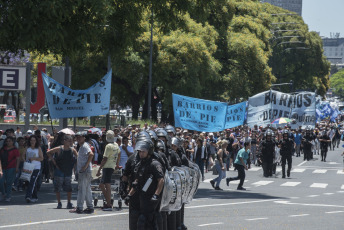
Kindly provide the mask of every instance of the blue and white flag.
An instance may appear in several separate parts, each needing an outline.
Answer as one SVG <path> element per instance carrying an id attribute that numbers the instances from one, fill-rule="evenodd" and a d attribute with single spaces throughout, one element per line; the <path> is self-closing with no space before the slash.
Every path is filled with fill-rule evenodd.
<path id="1" fill-rule="evenodd" d="M 54 119 L 59 118 L 66 118 L 83 117 L 103 115 L 109 113 L 110 100 L 111 90 L 111 84 L 112 70 L 110 70 L 101 80 L 93 85 L 87 89 L 83 90 L 73 90 L 68 87 L 61 84 L 54 80 L 43 73 L 43 82 L 45 93 L 50 115 L 50 117 Z"/>
<path id="2" fill-rule="evenodd" d="M 246 105 L 247 101 L 240 103 L 228 106 L 227 107 L 227 112 L 226 114 L 225 127 L 223 128 L 227 129 L 243 125 L 245 119 L 246 109 Z"/>
<path id="3" fill-rule="evenodd" d="M 175 123 L 175 127 L 181 127 L 187 129 L 203 132 L 216 132 L 224 130 L 224 125 L 226 116 L 227 108 L 227 103 L 218 102 L 206 100 L 199 99 L 175 94 L 173 94 L 173 107 Z"/>

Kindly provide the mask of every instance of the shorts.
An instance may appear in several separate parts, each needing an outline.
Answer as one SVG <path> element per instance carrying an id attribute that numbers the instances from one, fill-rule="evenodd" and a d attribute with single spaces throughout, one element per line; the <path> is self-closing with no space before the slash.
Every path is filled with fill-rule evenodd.
<path id="1" fill-rule="evenodd" d="M 114 171 L 114 169 L 112 168 L 103 168 L 101 182 L 101 184 L 111 184 L 111 178 Z"/>
<path id="2" fill-rule="evenodd" d="M 54 191 L 57 192 L 61 192 L 62 190 L 66 192 L 72 192 L 71 177 L 72 176 L 66 177 L 64 177 L 54 176 Z"/>

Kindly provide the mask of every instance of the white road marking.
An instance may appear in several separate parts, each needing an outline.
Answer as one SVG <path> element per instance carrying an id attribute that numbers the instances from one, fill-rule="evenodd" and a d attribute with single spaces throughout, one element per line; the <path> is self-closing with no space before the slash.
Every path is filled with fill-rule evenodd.
<path id="1" fill-rule="evenodd" d="M 227 206 L 234 205 L 247 204 L 258 203 L 271 202 L 281 200 L 279 199 L 269 199 L 265 200 L 260 200 L 250 201 L 240 202 L 228 203 L 212 204 L 206 205 L 190 206 L 185 206 L 185 209 L 202 208 L 206 207 L 210 207 Z"/>
<path id="2" fill-rule="evenodd" d="M 275 181 L 259 181 L 251 184 L 255 186 L 257 187 L 260 186 L 267 185 L 274 182 Z"/>
<path id="3" fill-rule="evenodd" d="M 288 199 L 299 199 L 299 197 L 291 197 Z"/>
<path id="4" fill-rule="evenodd" d="M 314 183 L 309 187 L 318 188 L 326 188 L 328 184 L 324 183 Z"/>
<path id="5" fill-rule="evenodd" d="M 332 165 L 339 164 L 341 163 L 333 162 L 328 162 L 328 164 Z"/>
<path id="6" fill-rule="evenodd" d="M 320 195 L 310 195 L 306 197 L 314 198 L 312 197 L 318 197 Z"/>
<path id="7" fill-rule="evenodd" d="M 290 172 L 296 172 L 301 173 L 305 171 L 307 169 L 297 168 L 295 169 L 294 169 Z"/>
<path id="8" fill-rule="evenodd" d="M 341 189 L 344 189 L 344 185 L 343 186 L 342 184 Z"/>
<path id="9" fill-rule="evenodd" d="M 344 171 L 343 170 L 339 170 L 338 169 L 337 174 L 344 174 Z"/>
<path id="10" fill-rule="evenodd" d="M 317 169 L 313 171 L 313 173 L 317 173 L 322 174 L 327 172 L 327 170 L 323 169 Z"/>
<path id="11" fill-rule="evenodd" d="M 202 182 L 207 183 L 208 183 L 212 180 L 214 179 L 207 179 Z"/>
<path id="12" fill-rule="evenodd" d="M 258 171 L 262 168 L 258 167 L 254 167 L 256 168 L 251 168 L 247 171 Z"/>
<path id="13" fill-rule="evenodd" d="M 298 185 L 302 182 L 287 182 L 280 185 L 281 186 L 288 186 L 293 187 Z"/>
<path id="14" fill-rule="evenodd" d="M 344 211 L 332 211 L 330 212 L 326 212 L 324 213 L 331 214 L 340 213 L 344 212 Z"/>
<path id="15" fill-rule="evenodd" d="M 36 205 L 44 206 L 53 205 L 57 205 L 57 202 L 53 203 L 46 203 L 38 204 Z"/>
<path id="16" fill-rule="evenodd" d="M 277 167 L 276 172 L 281 172 L 282 170 L 282 168 L 278 168 Z"/>
<path id="17" fill-rule="evenodd" d="M 264 220 L 269 219 L 267 218 L 263 217 L 265 218 L 260 218 L 246 219 L 248 221 Z"/>
<path id="18" fill-rule="evenodd" d="M 51 220 L 34 222 L 18 224 L 8 225 L 4 225 L 0 226 L 0 229 L 3 228 L 19 227 L 32 225 L 45 224 L 61 222 L 72 221 L 87 219 L 99 218 L 106 217 L 122 215 L 130 214 L 127 212 L 124 213 L 104 214 L 105 215 L 93 215 L 82 217 L 77 218 L 61 219 Z"/>
<path id="19" fill-rule="evenodd" d="M 324 195 L 333 195 L 335 193 L 324 193 Z"/>
<path id="20" fill-rule="evenodd" d="M 224 223 L 222 222 L 218 222 L 220 223 L 213 223 L 205 224 L 197 225 L 200 227 L 214 225 L 220 225 Z"/>
<path id="21" fill-rule="evenodd" d="M 299 217 L 308 216 L 310 214 L 302 214 L 298 215 L 291 215 L 288 217 Z"/>
<path id="22" fill-rule="evenodd" d="M 273 202 L 281 204 L 294 205 L 306 206 L 321 207 L 331 207 L 344 208 L 344 206 L 336 205 L 319 204 L 314 204 L 298 203 L 291 203 L 290 201 L 282 200 L 277 200 L 279 201 L 275 201 Z"/>
<path id="23" fill-rule="evenodd" d="M 238 180 L 229 182 L 231 184 L 239 184 L 240 182 L 240 180 Z M 246 182 L 248 182 L 248 180 L 243 181 Z"/>
<path id="24" fill-rule="evenodd" d="M 0 210 L 3 210 L 7 208 L 5 208 L 0 208 Z"/>
<path id="25" fill-rule="evenodd" d="M 301 166 L 307 162 L 308 161 L 304 161 L 299 164 L 296 166 Z"/>

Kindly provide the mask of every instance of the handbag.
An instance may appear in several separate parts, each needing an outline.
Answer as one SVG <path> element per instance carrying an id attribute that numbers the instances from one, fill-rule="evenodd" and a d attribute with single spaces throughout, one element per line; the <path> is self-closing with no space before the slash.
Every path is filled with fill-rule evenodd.
<path id="1" fill-rule="evenodd" d="M 31 178 L 31 176 L 35 167 L 36 166 L 32 163 L 28 162 L 24 162 L 24 164 L 20 178 L 22 180 L 30 182 Z"/>

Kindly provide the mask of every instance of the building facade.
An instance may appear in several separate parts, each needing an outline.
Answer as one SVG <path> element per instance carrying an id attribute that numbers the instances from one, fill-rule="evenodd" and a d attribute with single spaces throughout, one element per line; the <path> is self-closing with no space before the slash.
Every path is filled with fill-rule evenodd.
<path id="1" fill-rule="evenodd" d="M 344 38 L 322 38 L 323 42 L 323 44 L 324 54 L 331 63 L 332 64 L 340 64 L 344 63 Z"/>
<path id="2" fill-rule="evenodd" d="M 276 6 L 283 8 L 290 11 L 295 12 L 301 16 L 302 16 L 302 0 L 261 0 L 261 2 L 264 2 L 269 3 Z"/>

